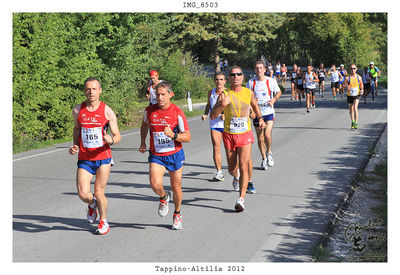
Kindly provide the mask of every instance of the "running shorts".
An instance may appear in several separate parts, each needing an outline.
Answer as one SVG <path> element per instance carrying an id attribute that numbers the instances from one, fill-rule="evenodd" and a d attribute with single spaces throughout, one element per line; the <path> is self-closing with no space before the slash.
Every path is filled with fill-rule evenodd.
<path id="1" fill-rule="evenodd" d="M 148 159 L 149 164 L 150 163 L 156 163 L 165 167 L 169 171 L 174 171 L 178 170 L 183 166 L 185 159 L 183 148 L 182 149 L 175 153 L 171 155 L 165 156 L 160 156 L 154 155 L 150 152 Z"/>
<path id="2" fill-rule="evenodd" d="M 349 104 L 353 104 L 355 100 L 359 99 L 357 100 L 359 100 L 360 96 L 359 95 L 357 96 L 347 96 L 347 103 Z"/>
<path id="3" fill-rule="evenodd" d="M 325 77 L 318 77 L 320 82 L 325 81 Z"/>
<path id="4" fill-rule="evenodd" d="M 87 171 L 93 175 L 95 175 L 98 168 L 102 165 L 107 165 L 111 163 L 112 166 L 114 164 L 112 160 L 112 158 L 106 158 L 108 159 L 92 161 L 86 160 L 78 160 L 77 164 L 78 168 L 81 168 Z"/>
<path id="5" fill-rule="evenodd" d="M 311 94 L 313 97 L 315 94 L 315 89 L 305 88 L 306 94 Z"/>
<path id="6" fill-rule="evenodd" d="M 339 88 L 339 82 L 331 82 L 331 88 Z"/>
<path id="7" fill-rule="evenodd" d="M 280 75 L 280 72 L 275 72 L 275 73 L 277 76 Z"/>
<path id="8" fill-rule="evenodd" d="M 211 130 L 217 131 L 222 133 L 224 129 L 225 128 L 211 128 Z"/>
<path id="9" fill-rule="evenodd" d="M 274 114 L 268 114 L 270 115 L 266 115 L 262 116 L 264 121 L 265 122 L 270 121 L 274 121 L 275 117 Z M 253 125 L 256 127 L 259 127 L 259 119 L 257 118 L 256 117 L 253 121 Z"/>
<path id="10" fill-rule="evenodd" d="M 302 91 L 304 90 L 304 88 L 303 84 L 299 84 L 301 85 L 297 84 L 297 88 Z"/>
<path id="11" fill-rule="evenodd" d="M 223 133 L 223 140 L 225 147 L 232 151 L 236 151 L 236 148 L 243 147 L 249 144 L 254 143 L 254 136 L 252 130 L 249 131 L 241 134 L 231 134 L 224 132 Z"/>

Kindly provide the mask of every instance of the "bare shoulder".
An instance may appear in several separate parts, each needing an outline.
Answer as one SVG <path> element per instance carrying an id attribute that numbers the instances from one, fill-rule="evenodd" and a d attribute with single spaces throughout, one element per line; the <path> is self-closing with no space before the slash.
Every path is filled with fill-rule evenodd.
<path id="1" fill-rule="evenodd" d="M 108 120 L 112 120 L 116 119 L 116 116 L 113 110 L 106 104 L 105 107 L 105 111 L 106 119 Z"/>

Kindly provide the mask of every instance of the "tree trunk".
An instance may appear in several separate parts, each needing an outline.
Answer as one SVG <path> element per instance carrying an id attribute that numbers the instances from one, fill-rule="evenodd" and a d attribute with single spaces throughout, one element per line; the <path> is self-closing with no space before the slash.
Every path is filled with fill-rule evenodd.
<path id="1" fill-rule="evenodd" d="M 215 72 L 219 72 L 221 71 L 220 62 L 219 49 L 218 51 L 219 41 L 220 39 L 218 35 L 214 40 L 214 58 Z"/>

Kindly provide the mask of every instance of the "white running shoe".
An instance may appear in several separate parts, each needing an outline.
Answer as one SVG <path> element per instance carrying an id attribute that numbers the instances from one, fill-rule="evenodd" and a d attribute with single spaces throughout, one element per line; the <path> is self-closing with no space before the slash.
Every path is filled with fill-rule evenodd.
<path id="1" fill-rule="evenodd" d="M 108 222 L 105 220 L 100 220 L 98 226 L 98 227 L 95 232 L 98 235 L 104 235 L 108 233 L 110 229 Z"/>
<path id="2" fill-rule="evenodd" d="M 261 163 L 260 169 L 263 170 L 267 170 L 268 166 L 267 168 L 267 159 L 263 159 Z"/>
<path id="3" fill-rule="evenodd" d="M 223 181 L 224 179 L 224 175 L 222 171 L 223 170 L 219 170 L 215 175 L 214 174 L 213 181 Z"/>
<path id="4" fill-rule="evenodd" d="M 96 220 L 97 216 L 97 200 L 98 199 L 94 198 L 95 206 L 93 209 L 90 205 L 88 205 L 87 214 L 87 221 L 91 224 Z"/>
<path id="5" fill-rule="evenodd" d="M 183 222 L 182 215 L 180 214 L 174 214 L 173 217 L 173 222 L 172 229 L 177 230 L 181 230 L 182 228 L 182 220 Z"/>
<path id="6" fill-rule="evenodd" d="M 274 167 L 274 159 L 272 158 L 272 154 L 267 154 L 267 162 L 268 166 L 272 167 L 273 165 Z"/>
<path id="7" fill-rule="evenodd" d="M 165 201 L 161 199 L 160 200 L 159 208 L 158 209 L 158 214 L 162 217 L 166 216 L 168 214 L 169 208 L 168 209 L 169 197 L 170 197 L 168 193 L 167 194 L 167 199 Z"/>
<path id="8" fill-rule="evenodd" d="M 236 202 L 235 207 L 236 212 L 242 212 L 244 209 L 244 199 L 240 197 Z"/>

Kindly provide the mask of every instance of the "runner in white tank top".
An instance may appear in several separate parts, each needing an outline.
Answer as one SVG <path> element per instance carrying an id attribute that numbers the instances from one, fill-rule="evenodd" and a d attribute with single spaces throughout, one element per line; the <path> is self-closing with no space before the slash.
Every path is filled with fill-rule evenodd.
<path id="1" fill-rule="evenodd" d="M 273 167 L 274 161 L 272 157 L 272 131 L 275 115 L 274 105 L 281 95 L 281 91 L 276 80 L 270 77 L 265 76 L 266 69 L 262 61 L 256 61 L 255 68 L 256 77 L 248 81 L 246 87 L 253 91 L 264 120 L 267 126 L 263 129 L 258 129 L 258 119 L 254 119 L 253 122 L 256 130 L 258 141 L 258 146 L 262 156 L 261 169 L 267 170 L 267 166 Z"/>
<path id="2" fill-rule="evenodd" d="M 212 121 L 210 118 L 210 131 L 211 139 L 213 146 L 213 158 L 215 166 L 217 171 L 213 178 L 214 181 L 220 181 L 224 180 L 224 175 L 222 171 L 221 164 L 222 163 L 221 150 L 222 134 L 224 126 L 224 116 L 223 114 Z M 205 110 L 204 115 L 200 118 L 204 121 L 206 120 L 217 101 L 219 96 L 225 89 L 226 78 L 224 72 L 217 72 L 214 76 L 214 80 L 216 87 L 208 92 L 208 101 Z"/>
<path id="3" fill-rule="evenodd" d="M 309 65 L 306 72 L 303 77 L 303 81 L 305 85 L 306 94 L 307 106 L 307 113 L 311 112 L 310 111 L 310 107 L 315 108 L 315 95 L 316 83 L 319 82 L 319 78 L 318 80 L 316 73 L 312 71 L 312 67 L 313 66 Z"/>

